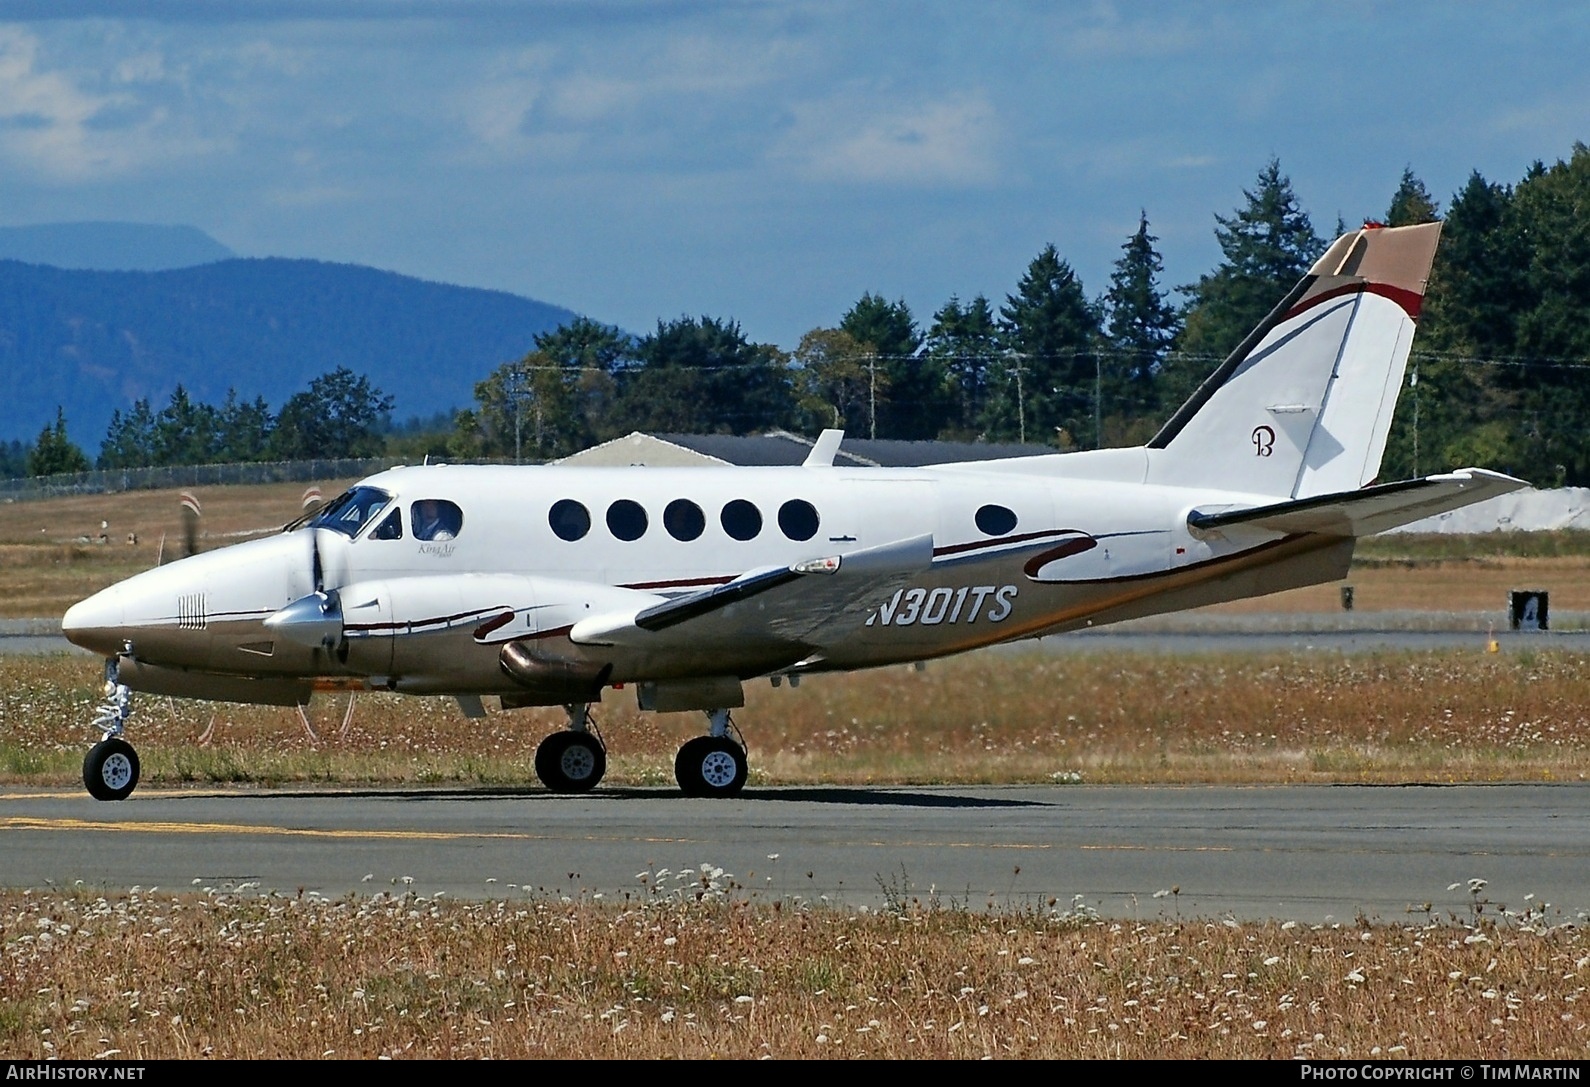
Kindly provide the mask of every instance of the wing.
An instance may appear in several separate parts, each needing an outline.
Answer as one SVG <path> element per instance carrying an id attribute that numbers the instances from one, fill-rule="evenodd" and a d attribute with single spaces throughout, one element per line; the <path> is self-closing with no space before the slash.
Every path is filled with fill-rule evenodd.
<path id="1" fill-rule="evenodd" d="M 923 535 L 844 554 L 750 572 L 726 584 L 653 605 L 595 616 L 575 623 L 568 636 L 577 645 L 614 647 L 663 654 L 676 649 L 696 654 L 718 648 L 731 660 L 785 656 L 795 659 L 821 647 L 828 631 L 849 627 L 864 619 L 878 600 L 932 564 L 932 535 Z"/>
<path id="2" fill-rule="evenodd" d="M 1188 523 L 1193 530 L 1207 531 L 1243 525 L 1279 533 L 1311 533 L 1348 537 L 1370 535 L 1529 486 L 1525 481 L 1485 470 L 1472 468 L 1441 475 L 1257 507 L 1208 513 L 1196 510 L 1189 514 Z"/>

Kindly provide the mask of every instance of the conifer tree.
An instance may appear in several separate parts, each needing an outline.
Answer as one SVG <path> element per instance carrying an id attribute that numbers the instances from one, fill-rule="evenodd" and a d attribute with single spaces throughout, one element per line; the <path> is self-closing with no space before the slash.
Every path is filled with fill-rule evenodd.
<path id="1" fill-rule="evenodd" d="M 776 346 L 748 342 L 736 321 L 704 317 L 659 321 L 655 332 L 643 338 L 635 348 L 639 365 L 620 372 L 616 415 L 622 430 L 747 434 L 790 424 L 794 414 L 794 398 L 786 357 Z"/>
<path id="2" fill-rule="evenodd" d="M 64 410 L 58 406 L 56 419 L 53 425 L 45 425 L 27 459 L 27 471 L 30 476 L 40 476 L 89 471 L 90 465 L 87 457 L 79 447 L 70 441 L 64 419 Z"/>
<path id="3" fill-rule="evenodd" d="M 1140 212 L 1139 228 L 1122 247 L 1122 256 L 1117 260 L 1103 304 L 1107 314 L 1106 335 L 1108 350 L 1104 355 L 1103 373 L 1104 415 L 1120 418 L 1139 418 L 1154 414 L 1152 387 L 1179 328 L 1179 315 L 1159 288 L 1158 280 L 1163 271 L 1162 259 L 1155 248 L 1156 237 L 1148 233 L 1147 212 Z M 1125 431 L 1118 436 L 1125 442 L 1132 439 Z M 1127 431 L 1141 428 L 1127 424 Z"/>
<path id="4" fill-rule="evenodd" d="M 1001 308 L 1001 332 L 1008 352 L 999 367 L 1005 372 L 994 376 L 985 414 L 985 428 L 991 437 L 1065 446 L 1095 444 L 1094 410 L 1099 322 L 1073 269 L 1050 243 L 1031 262 L 1016 291 Z"/>
<path id="5" fill-rule="evenodd" d="M 1175 363 L 1166 367 L 1166 379 L 1162 384 L 1162 407 L 1174 411 L 1191 393 L 1200 381 L 1254 329 L 1305 273 L 1323 251 L 1325 243 L 1316 235 L 1308 215 L 1302 210 L 1276 158 L 1261 170 L 1254 190 L 1244 190 L 1246 204 L 1230 217 L 1216 216 L 1216 237 L 1225 259 L 1214 271 L 1182 290 L 1188 294 Z"/>
<path id="6" fill-rule="evenodd" d="M 955 399 L 955 405 L 949 425 L 949 432 L 961 438 L 975 438 L 980 432 L 983 412 L 1000 355 L 1000 330 L 988 299 L 980 294 L 969 303 L 963 304 L 954 296 L 937 311 L 925 341 L 926 352 L 942 366 Z"/>
<path id="7" fill-rule="evenodd" d="M 1422 181 L 1417 178 L 1410 167 L 1405 167 L 1398 188 L 1393 197 L 1385 217 L 1385 226 L 1396 227 L 1434 222 L 1439 219 L 1439 206 L 1430 196 Z"/>
<path id="8" fill-rule="evenodd" d="M 910 309 L 904 299 L 889 303 L 881 296 L 867 292 L 841 319 L 839 327 L 866 351 L 865 366 L 882 372 L 869 378 L 869 383 L 886 387 L 889 393 L 877 400 L 875 437 L 911 440 L 935 438 L 948 420 L 951 402 L 946 385 L 946 374 L 938 360 L 918 354 L 923 340 Z"/>

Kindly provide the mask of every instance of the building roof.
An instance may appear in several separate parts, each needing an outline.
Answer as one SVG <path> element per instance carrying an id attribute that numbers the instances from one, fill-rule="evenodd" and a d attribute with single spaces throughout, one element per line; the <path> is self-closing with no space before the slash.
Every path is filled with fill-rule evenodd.
<path id="1" fill-rule="evenodd" d="M 724 464 L 743 466 L 798 466 L 806 460 L 814 440 L 781 429 L 760 435 L 689 434 L 635 432 L 565 457 L 559 463 L 596 466 L 631 465 L 670 466 L 694 466 Z M 998 459 L 1049 454 L 1056 450 L 1040 446 L 1003 443 L 918 441 L 846 438 L 835 458 L 836 465 L 871 467 L 913 467 L 952 462 Z"/>
<path id="2" fill-rule="evenodd" d="M 1051 454 L 1056 450 L 1047 447 L 1009 443 L 914 441 L 854 438 L 846 436 L 833 463 L 840 465 L 878 467 L 915 467 L 933 464 Z M 767 434 L 750 436 L 667 434 L 654 436 L 661 440 L 727 463 L 745 466 L 760 465 L 798 465 L 804 462 L 813 444 L 812 439 L 785 431 L 774 431 Z"/>

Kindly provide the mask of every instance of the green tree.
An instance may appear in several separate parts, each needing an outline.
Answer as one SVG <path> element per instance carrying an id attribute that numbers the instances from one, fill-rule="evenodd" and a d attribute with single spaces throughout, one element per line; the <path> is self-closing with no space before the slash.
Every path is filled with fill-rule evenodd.
<path id="1" fill-rule="evenodd" d="M 1394 194 L 1385 217 L 1385 225 L 1392 227 L 1424 224 L 1437 221 L 1440 217 L 1438 203 L 1432 199 L 1422 181 L 1417 178 L 1410 167 L 1405 167 L 1397 190 Z"/>
<path id="2" fill-rule="evenodd" d="M 458 423 L 475 428 L 474 455 L 538 461 L 571 453 L 584 446 L 587 431 L 579 411 L 578 385 L 581 374 L 579 367 L 566 367 L 539 348 L 519 360 L 501 365 L 475 387 L 476 409 Z"/>
<path id="3" fill-rule="evenodd" d="M 1527 284 L 1528 247 L 1518 233 L 1511 187 L 1487 182 L 1476 170 L 1451 201 L 1419 321 L 1419 330 L 1408 368 L 1409 384 L 1399 402 L 1383 460 L 1382 479 L 1406 478 L 1471 465 L 1502 467 L 1519 464 L 1522 446 L 1514 441 L 1517 392 L 1506 387 L 1498 367 L 1480 364 L 1479 359 L 1510 356 L 1515 352 L 1517 320 L 1530 305 Z"/>
<path id="4" fill-rule="evenodd" d="M 817 328 L 805 333 L 793 355 L 798 404 L 808 429 L 841 428 L 858 435 L 868 435 L 874 432 L 874 410 L 879 395 L 888 396 L 888 375 L 882 368 L 869 365 L 870 352 L 842 329 Z"/>
<path id="5" fill-rule="evenodd" d="M 58 406 L 56 419 L 53 425 L 46 425 L 41 431 L 27 460 L 27 471 L 30 476 L 41 476 L 89 471 L 90 465 L 87 457 L 79 447 L 70 441 L 65 423 L 63 410 Z"/>
<path id="6" fill-rule="evenodd" d="M 1510 225 L 1504 218 L 1501 241 L 1524 259 L 1525 269 L 1511 365 L 1496 366 L 1494 382 L 1512 393 L 1519 411 L 1517 436 L 1524 448 L 1514 470 L 1543 485 L 1590 483 L 1590 441 L 1584 424 L 1590 410 L 1590 382 L 1585 379 L 1590 344 L 1590 210 L 1590 147 L 1576 142 L 1569 158 L 1547 167 L 1537 164 L 1516 188 Z"/>
<path id="7" fill-rule="evenodd" d="M 125 415 L 120 409 L 115 409 L 100 450 L 96 466 L 102 469 L 113 469 L 147 467 L 156 464 L 155 416 L 147 399 L 138 399 Z"/>
<path id="8" fill-rule="evenodd" d="M 222 407 L 216 412 L 215 427 L 216 459 L 222 463 L 245 463 L 262 461 L 268 457 L 271 435 L 276 421 L 263 397 L 256 396 L 252 401 L 240 400 L 235 389 L 230 389 Z"/>
<path id="9" fill-rule="evenodd" d="M 1172 410 L 1183 402 L 1216 364 L 1234 350 L 1308 270 L 1325 248 L 1306 214 L 1298 204 L 1289 179 L 1281 172 L 1278 160 L 1272 159 L 1260 172 L 1255 189 L 1243 191 L 1247 202 L 1230 217 L 1216 216 L 1216 236 L 1224 258 L 1216 270 L 1181 290 L 1188 294 L 1176 356 L 1164 370 L 1162 408 Z"/>
<path id="10" fill-rule="evenodd" d="M 27 465 L 30 448 L 20 440 L 13 439 L 0 444 L 0 478 L 17 478 L 27 475 Z"/>
<path id="11" fill-rule="evenodd" d="M 193 401 L 181 383 L 173 391 L 169 404 L 154 418 L 154 463 L 160 465 L 186 465 L 210 463 L 218 459 L 219 448 L 217 414 L 213 407 Z"/>
<path id="12" fill-rule="evenodd" d="M 1489 183 L 1476 170 L 1451 201 L 1422 314 L 1418 349 L 1485 357 L 1509 355 L 1516 349 L 1518 317 L 1533 305 L 1528 287 L 1529 245 L 1521 233 L 1514 208 L 1514 191 L 1510 186 Z"/>
<path id="13" fill-rule="evenodd" d="M 343 367 L 313 379 L 307 391 L 295 394 L 284 404 L 271 437 L 270 447 L 273 458 L 287 460 L 379 456 L 384 446 L 380 430 L 392 406 L 392 398 L 383 394 L 365 377 Z"/>
<path id="14" fill-rule="evenodd" d="M 619 436 L 613 425 L 618 371 L 635 360 L 636 345 L 633 337 L 612 326 L 604 325 L 582 316 L 550 332 L 538 334 L 534 339 L 535 351 L 564 369 L 563 380 L 572 398 L 576 435 L 572 440 L 578 449 L 593 442 Z"/>
<path id="15" fill-rule="evenodd" d="M 794 414 L 794 395 L 785 356 L 774 346 L 747 342 L 737 322 L 703 317 L 660 321 L 655 332 L 643 338 L 635 348 L 639 364 L 620 372 L 617 416 L 623 429 L 658 432 L 751 433 L 791 424 Z"/>
<path id="16" fill-rule="evenodd" d="M 877 368 L 883 379 L 876 382 L 879 389 L 888 389 L 888 396 L 878 396 L 876 412 L 876 431 L 868 436 L 910 440 L 931 439 L 947 424 L 952 405 L 943 368 L 937 360 L 918 354 L 923 342 L 910 308 L 903 299 L 891 302 L 868 291 L 842 318 L 838 328 L 853 338 L 868 356 L 865 366 Z"/>
<path id="17" fill-rule="evenodd" d="M 954 397 L 954 408 L 949 423 L 948 434 L 965 439 L 975 438 L 980 432 L 991 381 L 997 377 L 1002 356 L 1000 328 L 987 298 L 980 294 L 964 306 L 955 295 L 937 311 L 924 343 L 925 352 L 943 368 Z"/>
<path id="18" fill-rule="evenodd" d="M 1122 245 L 1122 256 L 1117 260 L 1103 303 L 1107 315 L 1103 375 L 1104 414 L 1113 419 L 1112 436 L 1125 444 L 1147 439 L 1155 406 L 1154 383 L 1180 327 L 1178 314 L 1158 286 L 1164 266 L 1154 244 L 1158 239 L 1149 233 L 1146 212 L 1141 212 L 1138 230 Z"/>
<path id="19" fill-rule="evenodd" d="M 985 431 L 992 437 L 1068 445 L 1093 441 L 1099 319 L 1085 297 L 1081 281 L 1051 243 L 1031 262 L 1016 291 L 1000 309 L 1002 338 L 1008 352 L 999 366 L 1005 371 L 992 382 L 984 417 Z"/>

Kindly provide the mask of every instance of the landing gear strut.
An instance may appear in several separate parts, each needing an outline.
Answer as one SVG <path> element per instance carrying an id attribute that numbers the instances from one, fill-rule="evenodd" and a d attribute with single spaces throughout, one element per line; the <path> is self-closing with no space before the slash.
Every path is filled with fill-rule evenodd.
<path id="1" fill-rule="evenodd" d="M 710 727 L 709 734 L 689 740 L 677 752 L 675 764 L 676 779 L 684 795 L 696 797 L 723 797 L 737 795 L 742 789 L 749 774 L 745 746 L 728 733 L 733 726 L 727 708 L 707 711 Z"/>
<path id="2" fill-rule="evenodd" d="M 559 793 L 584 793 L 594 788 L 604 776 L 606 768 L 605 748 L 595 731 L 587 703 L 576 703 L 564 706 L 569 718 L 568 727 L 545 738 L 538 747 L 535 758 L 535 769 L 538 777 L 549 790 Z"/>
<path id="3" fill-rule="evenodd" d="M 131 714 L 130 689 L 119 682 L 117 657 L 106 659 L 104 697 L 93 724 L 102 734 L 102 739 L 89 750 L 83 763 L 83 778 L 85 786 L 92 797 L 103 802 L 123 800 L 133 792 L 139 779 L 140 765 L 136 751 L 123 737 L 125 723 Z"/>

